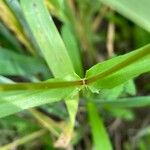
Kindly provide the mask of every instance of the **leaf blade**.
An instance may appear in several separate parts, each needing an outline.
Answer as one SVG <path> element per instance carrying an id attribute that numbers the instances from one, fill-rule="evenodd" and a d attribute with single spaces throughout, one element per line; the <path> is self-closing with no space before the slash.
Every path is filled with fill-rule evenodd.
<path id="1" fill-rule="evenodd" d="M 149 8 L 150 2 L 149 0 L 141 0 L 138 4 L 136 0 L 99 0 L 101 1 L 105 4 L 110 6 L 115 10 L 126 17 L 142 27 L 146 30 L 150 32 L 150 18 L 149 16 L 150 12 Z"/>
<path id="2" fill-rule="evenodd" d="M 48 11 L 41 0 L 32 0 L 29 2 L 28 2 L 25 0 L 21 0 L 21 3 L 24 14 L 26 19 L 35 38 L 38 43 L 41 50 L 47 62 L 55 77 L 63 77 L 69 74 L 74 74 L 74 70 L 70 59 L 64 44 L 57 30 L 51 17 L 48 12 Z"/>
<path id="3" fill-rule="evenodd" d="M 109 60 L 102 63 L 100 63 L 94 66 L 86 72 L 87 83 L 89 84 L 88 86 L 92 91 L 97 92 L 100 90 L 98 89 L 107 89 L 112 88 L 125 82 L 143 73 L 150 71 L 150 44 L 147 45 L 139 49 L 129 53 Z"/>
<path id="4" fill-rule="evenodd" d="M 112 150 L 112 148 L 108 135 L 108 133 L 107 133 L 103 123 L 102 119 L 99 115 L 96 109 L 95 104 L 94 104 L 90 102 L 89 102 L 87 106 L 88 111 L 89 115 L 90 124 L 92 128 L 93 140 L 95 145 L 95 149 L 98 150 L 103 150 L 104 146 L 105 148 L 105 150 Z"/>

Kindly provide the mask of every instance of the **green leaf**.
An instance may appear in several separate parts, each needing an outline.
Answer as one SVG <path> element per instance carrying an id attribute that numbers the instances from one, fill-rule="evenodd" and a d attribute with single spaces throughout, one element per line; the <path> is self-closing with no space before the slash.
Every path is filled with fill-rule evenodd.
<path id="1" fill-rule="evenodd" d="M 38 83 L 21 83 L 15 84 L 10 80 L 4 77 L 0 76 L 0 81 L 3 81 L 0 83 L 6 83 L 4 84 L 0 84 L 0 118 L 3 117 L 19 112 L 25 109 L 27 109 L 45 104 L 50 103 L 56 102 L 64 99 L 65 98 L 72 98 L 72 94 L 73 95 L 79 91 L 79 89 L 75 87 L 66 87 L 62 88 L 52 87 L 56 84 L 59 87 L 57 84 L 57 80 L 59 84 L 60 82 L 59 80 L 55 79 L 54 79 L 48 82 Z M 50 86 L 50 88 L 48 88 L 48 83 Z M 5 84 L 7 83 L 9 83 L 10 84 Z M 51 85 L 52 82 L 52 86 Z"/>
<path id="2" fill-rule="evenodd" d="M 93 92 L 97 92 L 101 89 L 109 89 L 121 84 L 133 78 L 134 78 L 143 73 L 148 72 L 150 71 L 150 44 L 146 46 L 134 51 L 124 55 L 116 57 L 107 61 L 100 63 L 94 66 L 86 72 L 86 77 L 87 79 L 86 83 L 89 84 L 88 86 Z"/>
<path id="3" fill-rule="evenodd" d="M 150 5 L 150 1 L 148 0 L 140 0 L 137 4 L 137 0 L 99 0 L 101 1 L 105 4 L 108 5 L 118 12 L 131 20 L 145 29 L 150 32 L 150 16 L 149 18 L 150 11 L 149 7 Z"/>
<path id="4" fill-rule="evenodd" d="M 28 77 L 32 75 L 38 75 L 40 73 L 48 76 L 50 73 L 48 68 L 42 59 L 38 58 L 31 57 L 27 56 L 24 56 L 20 54 L 18 54 L 10 50 L 4 49 L 5 48 L 0 48 L 0 74 L 3 75 L 17 75 L 24 76 Z"/>
<path id="5" fill-rule="evenodd" d="M 66 11 L 65 6 L 65 1 L 63 0 L 46 0 L 46 2 L 47 6 L 52 14 L 53 15 L 63 22 L 68 22 L 68 15 L 67 17 L 64 11 Z"/>
<path id="6" fill-rule="evenodd" d="M 74 35 L 69 27 L 70 26 L 64 25 L 62 28 L 62 37 L 66 47 L 69 55 L 71 59 L 75 70 L 77 74 L 81 76 L 81 77 L 83 76 L 83 72 L 81 58 L 79 49 L 76 37 Z"/>
<path id="7" fill-rule="evenodd" d="M 57 28 L 56 28 L 52 19 L 48 11 L 44 5 L 44 2 L 41 0 L 32 0 L 28 1 L 24 0 L 21 0 L 21 3 L 22 7 L 25 17 L 34 36 L 37 42 L 38 43 L 42 53 L 43 53 L 45 59 L 55 77 L 59 77 L 59 78 L 63 77 L 67 75 L 73 75 L 74 73 L 74 71 L 73 66 L 66 49 L 64 44 L 58 32 Z"/>
<path id="8" fill-rule="evenodd" d="M 109 112 L 111 116 L 115 116 L 113 117 L 118 118 L 129 121 L 133 121 L 135 117 L 135 116 L 132 110 L 125 108 L 118 108 L 114 107 L 116 108 L 110 107 L 108 108 L 106 108 Z"/>
<path id="9" fill-rule="evenodd" d="M 18 0 L 12 0 L 14 1 L 6 0 L 6 2 L 10 9 L 12 10 L 16 17 L 18 21 L 21 25 L 25 34 L 27 37 L 29 42 L 33 44 L 34 48 L 38 50 L 39 52 L 39 48 L 34 38 L 33 39 L 33 35 L 32 35 L 28 25 L 23 14 L 22 9 Z"/>
<path id="10" fill-rule="evenodd" d="M 134 38 L 134 46 L 138 48 L 139 47 L 141 47 L 149 43 L 150 41 L 150 33 L 137 26 L 134 26 L 133 31 L 134 36 L 133 34 Z"/>
<path id="11" fill-rule="evenodd" d="M 116 107 L 116 108 L 120 107 L 127 108 L 125 107 L 129 108 L 132 107 L 130 108 L 143 107 L 150 106 L 150 96 L 139 96 L 139 97 L 123 98 L 114 100 L 104 101 L 98 100 L 94 100 L 95 102 L 102 106 L 112 107 Z"/>
<path id="12" fill-rule="evenodd" d="M 133 80 L 129 80 L 126 84 L 125 82 L 125 86 L 124 89 L 125 87 L 124 91 L 126 94 L 133 95 L 133 96 L 137 94 L 135 93 L 137 93 L 135 84 Z"/>
<path id="13" fill-rule="evenodd" d="M 106 130 L 102 119 L 99 115 L 97 110 L 95 106 L 95 104 L 89 102 L 87 108 L 88 108 L 89 118 L 90 123 L 93 136 L 93 141 L 95 145 L 94 144 L 95 148 L 93 149 L 98 150 L 103 150 L 105 147 L 105 150 L 112 150 L 112 148 L 109 138 L 108 134 Z"/>
<path id="14" fill-rule="evenodd" d="M 124 84 L 122 84 L 120 85 L 115 87 L 111 89 L 105 89 L 101 90 L 98 96 L 100 99 L 106 100 L 110 100 L 118 98 L 123 92 L 124 86 Z"/>
<path id="15" fill-rule="evenodd" d="M 0 32 L 6 39 L 8 41 L 11 43 L 11 49 L 13 46 L 14 50 L 16 50 L 20 52 L 21 50 L 21 46 L 19 42 L 13 34 L 8 30 L 4 24 L 3 25 L 1 21 L 0 24 Z"/>
<path id="16" fill-rule="evenodd" d="M 47 63 L 52 72 L 55 77 L 62 78 L 66 77 L 68 75 L 73 76 L 70 78 L 75 79 L 80 79 L 76 75 L 73 67 L 72 62 L 67 52 L 67 50 L 55 25 L 48 11 L 44 5 L 44 2 L 41 0 L 32 0 L 28 1 L 24 0 L 21 0 L 21 3 L 24 14 L 26 19 L 35 38 Z M 70 113 L 72 108 L 66 103 L 68 110 L 70 109 Z M 75 107 L 79 106 L 78 105 L 75 100 L 74 103 L 74 107 Z M 75 112 L 74 114 L 74 119 L 75 117 Z M 69 117 L 72 118 L 72 116 Z"/>
<path id="17" fill-rule="evenodd" d="M 62 100 L 68 96 L 76 89 L 72 88 L 65 88 L 61 89 L 57 88 L 58 89 L 42 90 L 38 90 L 22 91 L 0 92 L 0 117 L 4 117 L 9 115 L 12 114 L 19 112 L 25 109 L 27 109 L 38 106 L 45 104 L 50 103 L 56 102 Z"/>

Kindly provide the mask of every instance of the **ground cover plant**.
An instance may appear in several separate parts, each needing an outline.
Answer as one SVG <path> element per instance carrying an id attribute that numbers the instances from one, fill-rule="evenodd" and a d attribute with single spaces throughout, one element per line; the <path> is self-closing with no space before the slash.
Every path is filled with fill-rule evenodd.
<path id="1" fill-rule="evenodd" d="M 135 149 L 146 150 L 150 149 L 150 119 L 148 115 L 149 111 L 150 99 L 149 93 L 150 89 L 149 81 L 150 63 L 150 12 L 149 8 L 150 4 L 150 0 L 142 0 L 138 2 L 135 0 L 78 0 L 0 0 L 0 107 L 0 150 L 13 149 L 54 149 L 79 150 L 83 149 L 88 150 L 94 149 L 99 150 L 118 150 L 122 149 L 129 150 Z"/>

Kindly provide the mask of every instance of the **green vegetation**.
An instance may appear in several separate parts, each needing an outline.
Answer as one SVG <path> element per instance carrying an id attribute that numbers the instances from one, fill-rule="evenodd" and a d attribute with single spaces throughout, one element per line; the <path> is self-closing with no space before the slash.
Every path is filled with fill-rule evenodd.
<path id="1" fill-rule="evenodd" d="M 76 0 L 0 0 L 0 150 L 19 149 L 23 150 L 34 149 L 67 149 L 78 150 L 82 149 L 89 150 L 93 149 L 98 150 L 118 150 L 122 149 L 129 150 L 135 149 L 144 150 L 150 149 L 150 137 L 149 126 L 150 120 L 147 115 L 149 111 L 150 99 L 149 93 L 150 89 L 150 78 L 149 74 L 150 70 L 150 4 L 150 0 L 142 0 L 138 2 L 135 0 Z"/>

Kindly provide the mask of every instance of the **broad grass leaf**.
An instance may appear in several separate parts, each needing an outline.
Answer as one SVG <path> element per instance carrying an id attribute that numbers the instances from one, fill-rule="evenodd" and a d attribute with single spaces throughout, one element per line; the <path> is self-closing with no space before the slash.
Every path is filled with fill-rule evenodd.
<path id="1" fill-rule="evenodd" d="M 75 88 L 77 87 L 55 88 L 47 89 L 46 85 L 42 90 L 42 88 L 38 89 L 34 89 L 33 85 L 32 83 L 25 87 L 24 89 L 24 85 L 21 91 L 21 87 L 23 86 L 19 85 L 19 90 L 17 86 L 19 84 L 15 84 L 4 77 L 0 77 L 2 83 L 6 82 L 4 84 L 0 84 L 0 117 L 4 117 L 27 109 L 45 104 L 49 103 L 53 103 L 64 99 L 68 97 L 70 98 L 71 97 L 73 93 L 77 93 L 79 89 Z M 11 91 L 3 90 L 3 88 L 6 84 L 6 83 L 11 83 L 6 85 L 12 86 L 10 85 L 12 84 L 14 85 Z M 55 82 L 57 81 L 56 79 L 51 82 Z M 16 85 L 16 90 L 15 88 Z"/>
<path id="2" fill-rule="evenodd" d="M 21 4 L 25 17 L 34 36 L 38 44 L 45 59 L 55 78 L 64 78 L 68 75 L 72 76 L 72 79 L 78 79 L 80 78 L 76 76 L 75 71 L 73 67 L 73 65 L 66 48 L 56 27 L 47 9 L 42 0 L 32 0 L 28 1 L 24 0 L 21 0 Z M 67 108 L 70 109 L 70 113 L 72 108 L 66 103 Z M 79 106 L 78 105 L 75 100 L 74 103 L 74 107 L 75 107 Z M 76 112 L 77 111 L 73 112 L 75 119 Z M 72 115 L 69 117 L 72 118 Z"/>
<path id="3" fill-rule="evenodd" d="M 51 70 L 54 76 L 57 77 L 61 78 L 62 76 L 63 78 L 67 75 L 72 75 L 73 77 L 75 73 L 73 67 L 72 62 L 68 54 L 64 44 L 56 28 L 52 19 L 44 5 L 42 1 L 40 0 L 35 0 L 37 1 L 32 0 L 29 2 L 22 0 L 22 6 L 25 16 L 33 34 L 36 40 L 40 47 L 45 59 Z M 68 108 L 71 120 L 73 115 L 75 119 L 76 111 L 70 111 L 72 110 L 72 107 L 77 107 L 79 105 L 75 102 L 77 101 L 72 101 L 72 106 L 71 108 L 69 103 L 66 102 L 67 108 Z"/>
<path id="4" fill-rule="evenodd" d="M 150 44 L 148 45 L 143 47 L 139 49 L 124 55 L 119 56 L 103 62 L 98 64 L 94 66 L 86 72 L 86 74 L 87 82 L 91 81 L 90 82 L 88 86 L 93 92 L 97 92 L 102 89 L 109 89 L 114 88 L 114 87 L 124 83 L 127 81 L 136 77 L 143 73 L 148 72 L 150 71 Z"/>
<path id="5" fill-rule="evenodd" d="M 58 89 L 42 90 L 36 90 L 24 91 L 6 92 L 0 92 L 0 117 L 4 117 L 9 115 L 25 110 L 23 109 L 27 109 L 38 106 L 48 103 L 53 103 L 62 100 L 68 96 L 74 91 L 74 88 L 66 88 L 62 89 Z"/>
<path id="6" fill-rule="evenodd" d="M 72 63 L 66 49 L 64 44 L 61 38 L 57 29 L 54 24 L 53 20 L 52 19 L 42 0 L 32 0 L 28 1 L 24 0 L 21 0 L 21 4 L 25 17 L 34 36 L 34 37 L 39 45 L 40 48 L 42 53 L 43 54 L 46 61 L 55 77 L 59 77 L 60 78 L 65 76 L 74 74 L 74 71 Z"/>

